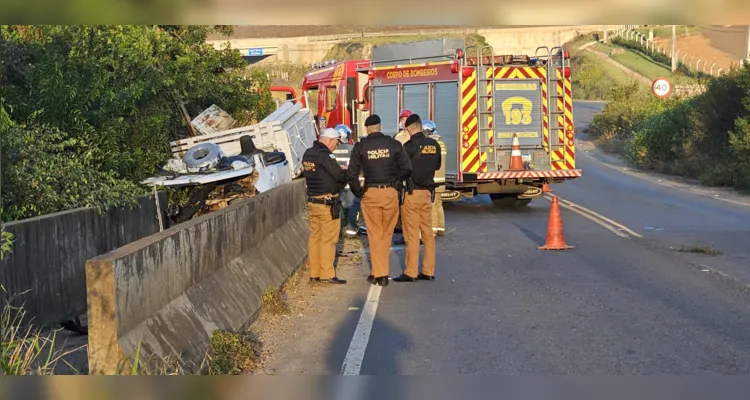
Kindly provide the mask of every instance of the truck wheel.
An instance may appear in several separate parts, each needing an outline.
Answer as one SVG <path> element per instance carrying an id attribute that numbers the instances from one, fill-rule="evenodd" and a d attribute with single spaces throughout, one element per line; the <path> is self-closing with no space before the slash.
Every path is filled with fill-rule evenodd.
<path id="1" fill-rule="evenodd" d="M 517 200 L 517 195 L 513 194 L 490 194 L 490 197 L 495 205 L 506 207 L 514 207 L 518 199 Z"/>
<path id="2" fill-rule="evenodd" d="M 529 205 L 532 199 L 517 199 L 515 206 L 518 207 L 525 207 Z"/>

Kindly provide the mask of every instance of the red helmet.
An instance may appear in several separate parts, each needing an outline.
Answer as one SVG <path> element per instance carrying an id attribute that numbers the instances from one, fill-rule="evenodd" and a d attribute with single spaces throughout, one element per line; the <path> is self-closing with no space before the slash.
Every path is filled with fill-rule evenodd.
<path id="1" fill-rule="evenodd" d="M 402 111 L 399 117 L 400 118 L 407 118 L 413 114 L 412 110 L 406 109 Z"/>

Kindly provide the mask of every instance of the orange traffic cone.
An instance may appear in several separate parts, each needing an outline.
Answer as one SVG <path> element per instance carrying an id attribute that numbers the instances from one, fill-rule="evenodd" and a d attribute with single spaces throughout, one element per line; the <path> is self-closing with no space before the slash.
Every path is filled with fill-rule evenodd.
<path id="1" fill-rule="evenodd" d="M 543 185 L 542 192 L 544 193 L 548 193 L 552 192 L 550 188 L 548 183 L 544 183 Z"/>
<path id="2" fill-rule="evenodd" d="M 565 250 L 572 249 L 574 246 L 568 246 L 565 242 L 561 217 L 557 196 L 552 196 L 552 202 L 548 226 L 548 230 L 545 245 L 538 248 L 540 250 Z"/>
<path id="3" fill-rule="evenodd" d="M 514 133 L 513 138 L 511 150 L 511 157 L 509 171 L 521 171 L 525 170 L 525 168 L 521 153 L 520 146 L 517 134 Z"/>

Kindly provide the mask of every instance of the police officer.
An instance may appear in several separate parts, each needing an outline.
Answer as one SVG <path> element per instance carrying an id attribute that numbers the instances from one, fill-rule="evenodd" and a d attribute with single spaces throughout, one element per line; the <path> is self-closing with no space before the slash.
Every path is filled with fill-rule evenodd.
<path id="1" fill-rule="evenodd" d="M 352 237 L 357 235 L 357 218 L 359 210 L 359 199 L 353 194 L 349 188 L 343 188 L 339 195 L 344 212 L 345 217 L 344 231 L 346 235 Z M 352 132 L 351 128 L 344 124 L 337 124 L 334 128 L 341 136 L 341 143 L 333 152 L 339 165 L 344 169 L 348 168 L 348 163 L 351 155 L 351 151 L 353 147 Z"/>
<path id="2" fill-rule="evenodd" d="M 436 172 L 434 180 L 436 185 L 434 200 L 432 206 L 432 229 L 436 236 L 443 236 L 445 233 L 445 225 L 443 205 L 441 197 L 441 193 L 445 191 L 445 159 L 447 154 L 445 145 L 441 140 L 434 122 L 430 120 L 423 120 L 423 133 L 428 137 L 435 139 L 441 147 L 441 168 Z"/>
<path id="3" fill-rule="evenodd" d="M 405 120 L 414 113 L 408 109 L 404 109 L 399 116 L 399 124 L 398 122 L 399 132 L 393 137 L 397 140 L 403 145 L 411 138 L 408 132 L 405 127 Z M 399 216 L 395 229 L 395 233 L 396 232 L 402 231 L 402 219 L 400 211 Z M 405 240 L 403 236 L 399 239 L 393 242 L 394 245 L 405 245 Z"/>
<path id="4" fill-rule="evenodd" d="M 308 262 L 311 282 L 320 282 L 338 284 L 343 284 L 347 282 L 337 277 L 334 268 L 336 249 L 341 227 L 339 218 L 340 206 L 338 195 L 346 183 L 347 177 L 346 171 L 339 166 L 332 152 L 341 141 L 341 134 L 332 128 L 325 128 L 311 148 L 307 149 L 303 155 L 303 174 L 306 181 L 308 198 L 308 211 L 311 230 L 308 245 Z"/>
<path id="5" fill-rule="evenodd" d="M 423 280 L 433 280 L 436 262 L 435 241 L 431 225 L 432 205 L 435 194 L 435 184 L 434 180 L 435 172 L 441 168 L 441 148 L 437 141 L 424 135 L 421 118 L 417 114 L 413 114 L 407 118 L 405 125 L 411 137 L 404 145 L 404 149 L 408 156 L 413 168 L 411 176 L 407 181 L 407 190 L 402 208 L 402 214 L 404 234 L 406 241 L 406 267 L 405 272 L 393 280 L 399 282 L 412 282 L 418 279 Z M 418 273 L 420 245 L 420 233 L 425 246 L 422 272 Z"/>
<path id="6" fill-rule="evenodd" d="M 390 136 L 383 135 L 381 131 L 382 127 L 380 117 L 374 114 L 366 119 L 364 124 L 368 133 L 366 138 L 354 145 L 348 169 L 349 184 L 354 194 L 361 198 L 362 210 L 367 227 L 372 264 L 371 273 L 367 279 L 369 283 L 384 286 L 388 285 L 390 247 L 394 228 L 398 217 L 400 189 L 400 183 L 411 175 L 412 167 L 402 145 Z M 360 186 L 359 177 L 360 172 L 364 173 L 364 187 Z"/>

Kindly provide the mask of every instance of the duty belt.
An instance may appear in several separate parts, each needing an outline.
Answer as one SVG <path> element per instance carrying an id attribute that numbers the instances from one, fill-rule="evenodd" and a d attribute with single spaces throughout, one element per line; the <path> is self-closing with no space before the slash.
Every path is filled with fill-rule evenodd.
<path id="1" fill-rule="evenodd" d="M 367 188 L 381 188 L 379 189 L 388 188 L 393 188 L 397 185 L 394 183 L 368 183 L 364 186 Z"/>
<path id="2" fill-rule="evenodd" d="M 314 204 L 331 205 L 333 205 L 336 201 L 337 200 L 336 196 L 328 196 L 320 198 L 316 198 L 311 196 L 308 196 L 307 201 Z"/>

